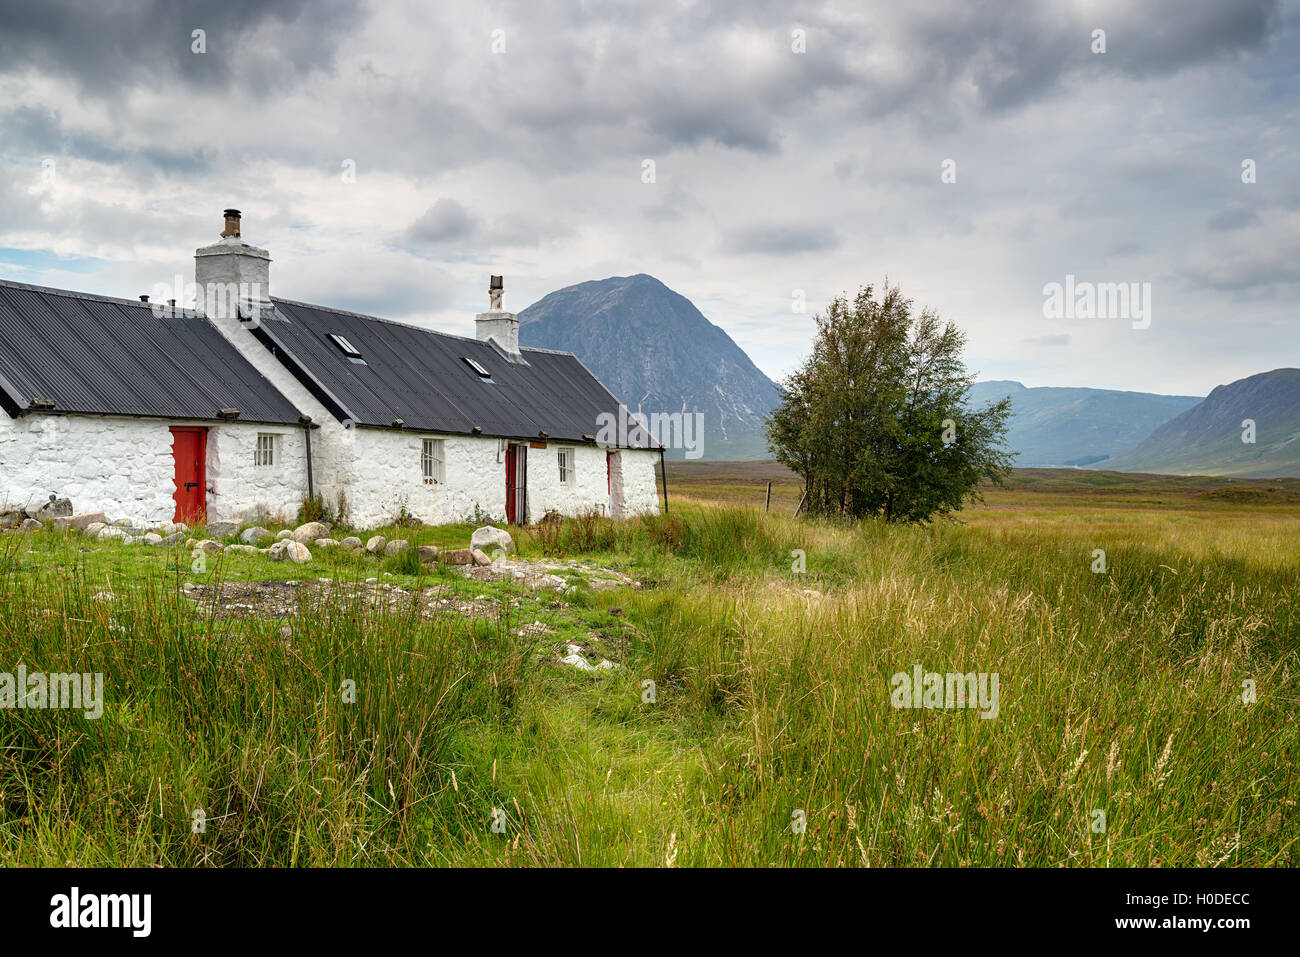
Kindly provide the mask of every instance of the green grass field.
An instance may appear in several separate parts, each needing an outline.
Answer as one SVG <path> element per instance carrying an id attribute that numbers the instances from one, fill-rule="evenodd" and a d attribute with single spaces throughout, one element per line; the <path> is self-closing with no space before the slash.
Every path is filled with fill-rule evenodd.
<path id="1" fill-rule="evenodd" d="M 104 717 L 61 710 L 11 710 L 0 716 L 0 862 L 7 865 L 354 866 L 380 865 L 837 866 L 1291 866 L 1296 854 L 1300 609 L 1300 480 L 1239 482 L 1027 470 L 952 521 L 928 527 L 846 526 L 793 518 L 798 483 L 773 464 L 669 464 L 669 515 L 623 523 L 592 519 L 516 535 L 523 558 L 583 561 L 633 578 L 642 586 L 600 590 L 579 565 L 564 593 L 469 579 L 410 561 L 321 553 L 307 566 L 278 565 L 258 556 L 215 556 L 197 573 L 190 554 L 43 532 L 0 539 L 0 668 L 104 673 Z M 891 677 L 922 670 L 998 675 L 997 717 L 969 708 L 893 708 Z M 279 578 L 282 608 L 208 606 L 184 593 Z M 470 527 L 400 530 L 412 543 L 464 544 Z M 555 661 L 570 642 L 618 667 L 583 672 Z M 304 583 L 325 577 L 344 594 L 326 601 Z M 771 512 L 763 513 L 767 481 L 774 481 Z"/>

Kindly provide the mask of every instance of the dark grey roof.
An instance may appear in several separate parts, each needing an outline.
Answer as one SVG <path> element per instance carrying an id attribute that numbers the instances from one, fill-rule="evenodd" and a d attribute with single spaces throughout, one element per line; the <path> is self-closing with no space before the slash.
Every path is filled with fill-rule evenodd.
<path id="1" fill-rule="evenodd" d="M 12 417 L 27 409 L 34 399 L 53 400 L 55 411 L 175 419 L 216 420 L 221 409 L 239 409 L 239 421 L 282 424 L 296 423 L 301 413 L 253 367 L 204 316 L 178 309 L 174 317 L 157 318 L 149 304 L 0 281 L 0 404 Z"/>
<path id="2" fill-rule="evenodd" d="M 572 353 L 523 348 L 524 363 L 510 362 L 493 344 L 369 316 L 275 298 L 275 312 L 252 330 L 336 418 L 363 426 L 388 427 L 398 418 L 408 430 L 470 435 L 476 427 L 486 436 L 534 440 L 544 431 L 551 440 L 582 442 L 584 435 L 597 435 L 601 413 L 619 414 L 619 402 Z M 365 360 L 364 366 L 354 362 L 328 336 L 341 335 Z M 624 445 L 657 448 L 643 432 Z M 490 382 L 480 377 L 464 360 L 471 358 L 491 374 Z"/>

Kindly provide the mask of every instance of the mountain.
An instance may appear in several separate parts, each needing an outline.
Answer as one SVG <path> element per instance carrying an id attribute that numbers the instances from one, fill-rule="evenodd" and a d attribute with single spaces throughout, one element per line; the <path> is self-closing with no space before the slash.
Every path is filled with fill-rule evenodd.
<path id="1" fill-rule="evenodd" d="M 977 382 L 971 389 L 970 404 L 980 408 L 1010 395 L 1012 409 L 1006 441 L 1008 449 L 1020 453 L 1013 462 L 1018 467 L 1083 466 L 1113 468 L 1112 458 L 1133 449 L 1162 424 L 1200 402 L 1201 398 L 1086 388 L 1052 387 L 1028 388 L 1013 380 Z"/>
<path id="2" fill-rule="evenodd" d="M 689 300 L 647 274 L 585 282 L 555 291 L 520 312 L 520 345 L 571 351 L 632 411 L 648 413 L 698 412 L 703 414 L 702 458 L 713 460 L 761 459 L 769 456 L 762 433 L 762 418 L 779 403 L 777 388 L 722 329 L 708 321 Z M 668 458 L 683 458 L 682 448 L 669 449 Z"/>
<path id="3" fill-rule="evenodd" d="M 1118 456 L 1104 467 L 1122 470 L 1176 474 L 1202 474 L 1268 478 L 1300 476 L 1300 369 L 1281 368 L 1218 386 L 1203 401 L 1155 429 L 1149 437 L 1128 453 Z M 1254 420 L 1254 443 L 1243 442 L 1244 420 Z"/>

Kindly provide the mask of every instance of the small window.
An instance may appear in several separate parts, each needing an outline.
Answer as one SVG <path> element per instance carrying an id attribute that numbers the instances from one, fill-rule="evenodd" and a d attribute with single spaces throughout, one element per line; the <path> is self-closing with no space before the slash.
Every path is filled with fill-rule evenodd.
<path id="1" fill-rule="evenodd" d="M 444 441 L 440 439 L 423 439 L 422 444 L 421 463 L 423 483 L 427 485 L 440 484 L 445 484 Z"/>
<path id="2" fill-rule="evenodd" d="M 557 457 L 559 472 L 559 480 L 561 485 L 567 485 L 572 482 L 574 474 L 574 449 L 570 448 L 561 448 L 557 450 Z"/>
<path id="3" fill-rule="evenodd" d="M 359 351 L 351 343 L 348 339 L 340 334 L 329 334 L 328 337 L 344 355 L 348 357 L 349 361 L 355 364 L 363 365 L 367 364 Z"/>
<path id="4" fill-rule="evenodd" d="M 255 454 L 255 465 L 259 467 L 266 466 L 271 466 L 275 465 L 276 435 L 269 433 L 258 433 Z"/>
<path id="5" fill-rule="evenodd" d="M 462 357 L 462 360 L 479 376 L 484 379 L 490 379 L 491 373 L 475 360 L 468 357 Z"/>

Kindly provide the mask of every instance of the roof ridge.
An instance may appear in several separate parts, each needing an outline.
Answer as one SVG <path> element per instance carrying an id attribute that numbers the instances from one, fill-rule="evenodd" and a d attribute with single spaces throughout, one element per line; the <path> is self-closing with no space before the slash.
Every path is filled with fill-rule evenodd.
<path id="1" fill-rule="evenodd" d="M 206 317 L 203 313 L 188 307 L 169 307 L 160 302 L 134 300 L 44 286 L 10 280 L 0 279 L 0 287 L 18 289 L 41 293 L 57 295 L 78 299 L 149 309 L 152 311 L 155 307 L 172 308 L 174 312 L 180 312 L 186 317 Z"/>
<path id="2" fill-rule="evenodd" d="M 485 344 L 484 340 L 443 331 L 426 326 L 330 306 L 290 299 L 279 296 L 271 296 L 272 303 L 281 302 L 291 305 L 318 310 L 335 314 L 395 325 L 450 339 Z M 570 351 L 521 346 L 519 350 L 577 357 L 576 354 Z"/>

